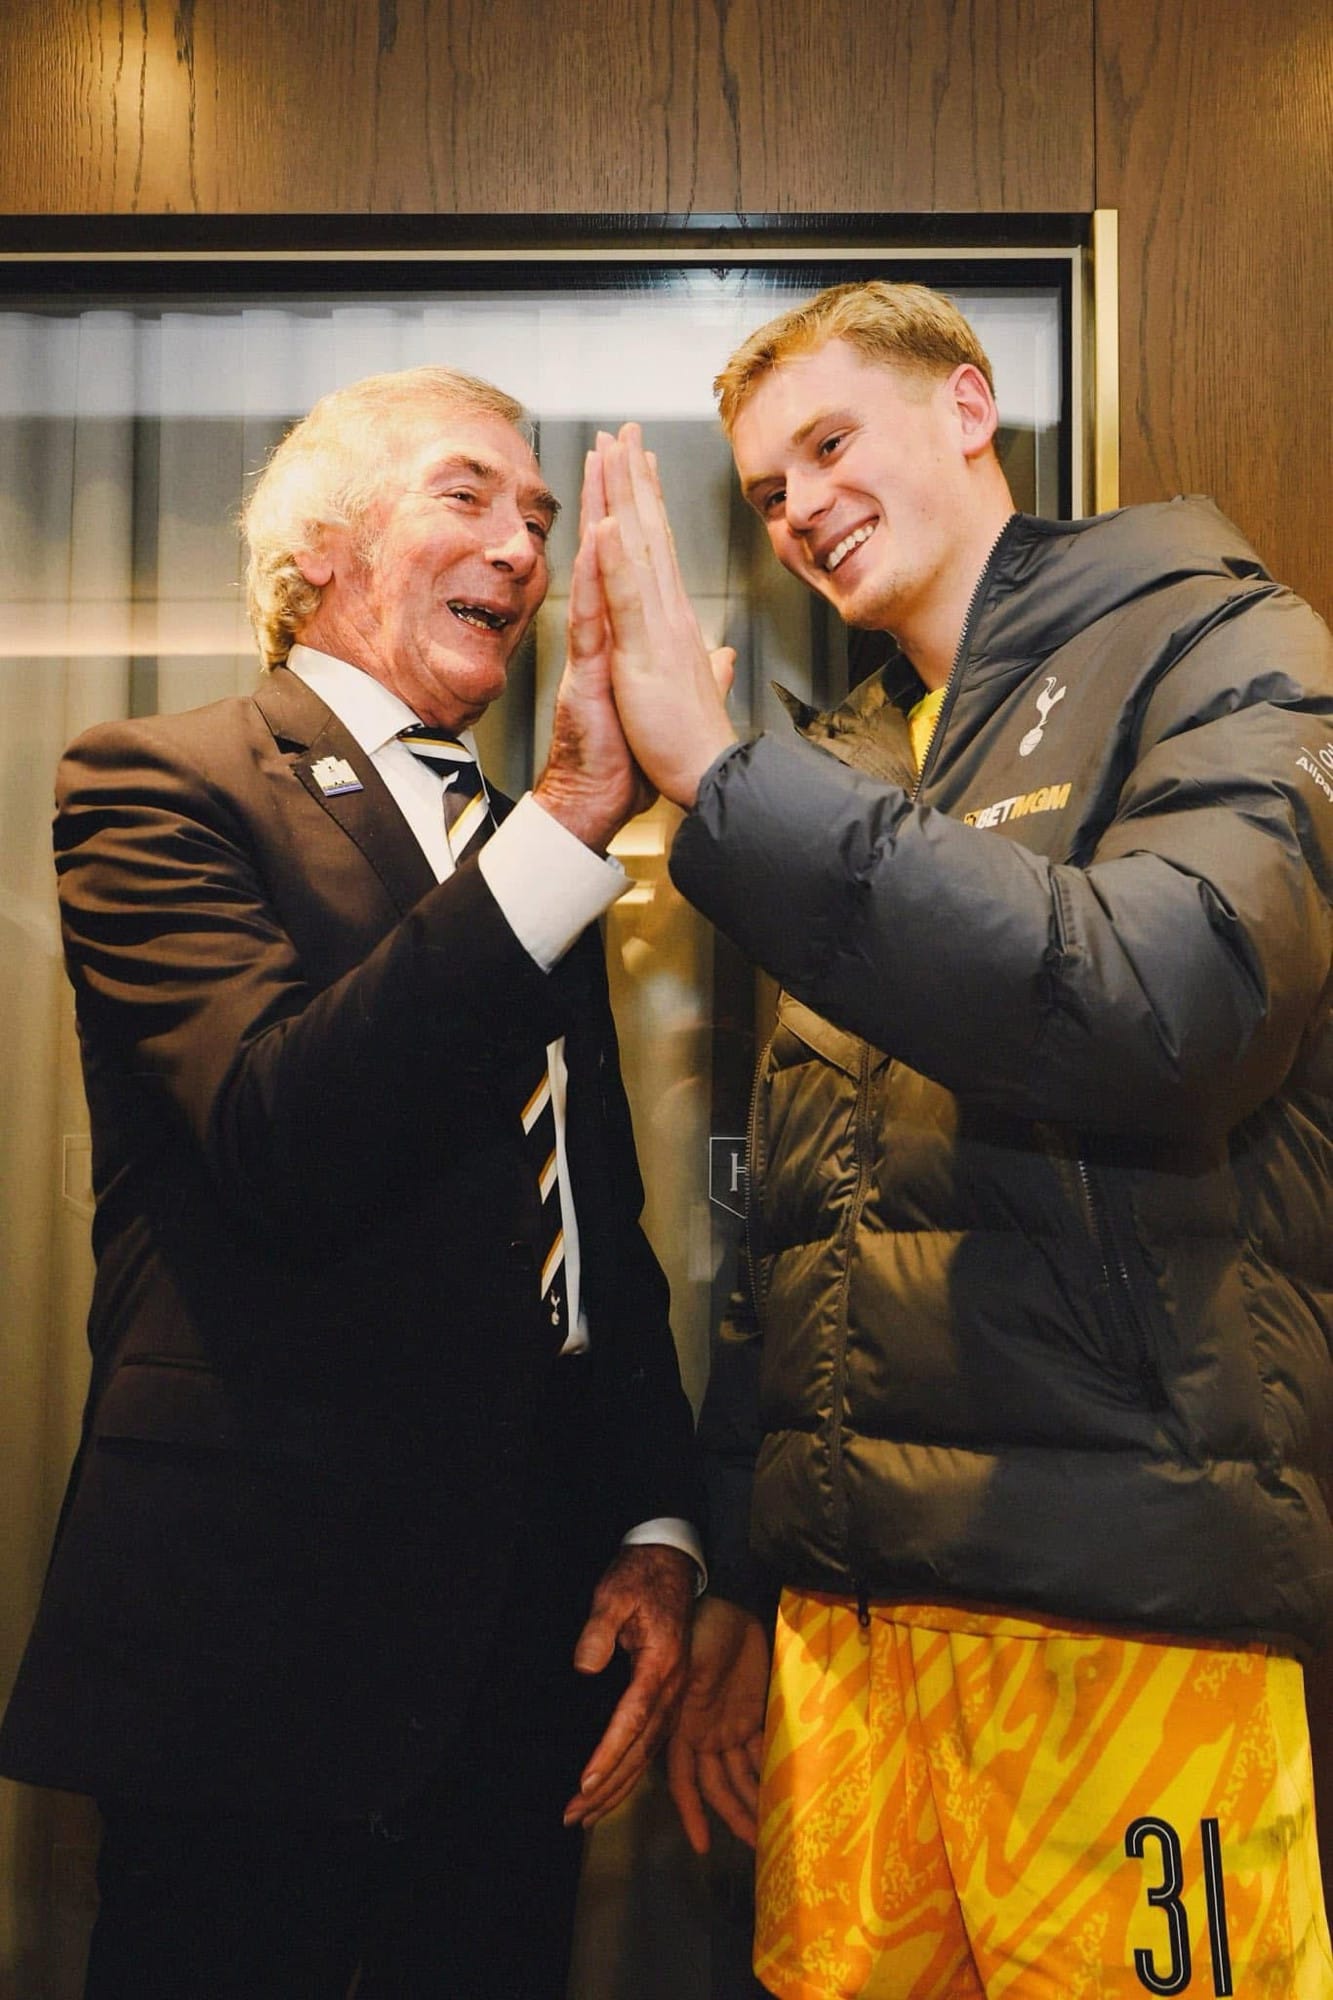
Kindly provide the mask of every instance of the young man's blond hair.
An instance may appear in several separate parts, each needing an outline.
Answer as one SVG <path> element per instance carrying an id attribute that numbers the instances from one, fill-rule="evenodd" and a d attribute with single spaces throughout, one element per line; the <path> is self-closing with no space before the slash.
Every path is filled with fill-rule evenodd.
<path id="1" fill-rule="evenodd" d="M 843 340 L 868 360 L 928 379 L 943 378 L 964 362 L 977 367 L 994 393 L 991 365 L 971 326 L 949 298 L 919 284 L 874 281 L 833 286 L 762 325 L 738 348 L 713 383 L 722 424 L 728 436 L 748 399 L 770 371 L 791 358 L 814 351 L 832 340 Z"/>

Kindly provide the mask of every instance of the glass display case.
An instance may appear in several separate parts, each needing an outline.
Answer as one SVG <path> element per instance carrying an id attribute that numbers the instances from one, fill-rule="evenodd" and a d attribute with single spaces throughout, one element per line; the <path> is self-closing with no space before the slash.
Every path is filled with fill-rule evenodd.
<path id="1" fill-rule="evenodd" d="M 864 217 L 766 229 L 751 220 L 678 230 L 505 224 L 506 242 L 460 227 L 452 245 L 292 245 L 255 248 L 153 247 L 125 223 L 119 248 L 12 251 L 0 257 L 0 987 L 6 1031 L 0 1053 L 0 1233 L 6 1274 L 10 1436 L 0 1500 L 12 1530 L 4 1666 L 17 1661 L 76 1431 L 87 1374 L 82 1328 L 89 1282 L 90 1161 L 68 990 L 61 969 L 49 837 L 52 771 L 65 741 L 103 718 L 191 707 L 253 686 L 259 667 L 244 616 L 237 517 L 247 484 L 279 437 L 323 392 L 370 373 L 436 361 L 493 379 L 528 407 L 545 477 L 566 505 L 551 544 L 552 590 L 502 699 L 477 730 L 489 775 L 520 793 L 543 759 L 559 672 L 583 455 L 598 430 L 638 418 L 656 454 L 683 564 L 708 642 L 737 648 L 732 714 L 742 732 L 788 726 L 775 684 L 820 707 L 834 704 L 877 661 L 874 635 L 853 642 L 829 610 L 775 564 L 760 521 L 741 501 L 711 395 L 713 377 L 752 328 L 827 284 L 863 277 L 911 278 L 947 290 L 975 325 L 994 365 L 1002 425 L 1000 451 L 1020 508 L 1052 517 L 1083 513 L 1111 498 L 1095 421 L 1112 385 L 1094 335 L 1106 319 L 1107 265 L 1095 298 L 1087 217 L 1012 244 L 895 242 L 886 224 Z M 647 1192 L 646 1227 L 672 1283 L 673 1318 L 686 1387 L 697 1404 L 743 1214 L 745 1110 L 756 1043 L 771 996 L 753 973 L 673 891 L 666 868 L 675 812 L 662 804 L 624 830 L 615 847 L 633 882 L 606 920 L 606 949 Z"/>
<path id="2" fill-rule="evenodd" d="M 713 406 L 712 378 L 750 329 L 826 284 L 871 275 L 910 277 L 946 289 L 975 324 L 994 365 L 1002 420 L 1001 453 L 1020 507 L 1055 516 L 1087 509 L 1088 459 L 1078 408 L 1087 292 L 1080 246 L 990 254 L 753 241 L 706 258 L 689 244 L 518 251 L 465 246 L 452 255 L 137 258 L 127 254 L 0 264 L 0 478 L 4 736 L 5 914 L 19 948 L 4 954 L 15 1020 L 41 990 L 47 1039 L 65 1007 L 58 979 L 46 834 L 50 770 L 67 736 L 104 716 L 192 706 L 252 685 L 258 668 L 243 612 L 237 515 L 247 481 L 289 424 L 326 390 L 368 373 L 438 360 L 499 382 L 529 408 L 545 476 L 567 505 L 551 545 L 552 591 L 506 696 L 479 729 L 487 769 L 504 788 L 521 792 L 542 760 L 559 669 L 583 454 L 598 429 L 639 418 L 657 455 L 684 567 L 708 641 L 738 650 L 732 712 L 741 730 L 786 726 L 775 683 L 823 707 L 874 663 L 874 645 L 852 645 L 832 613 L 773 563 L 759 519 L 741 502 Z M 607 920 L 608 950 L 649 1193 L 648 1228 L 671 1276 L 683 1368 L 696 1400 L 706 1375 L 708 1332 L 740 1187 L 709 1184 L 738 1175 L 736 1156 L 709 1146 L 742 1130 L 754 1031 L 752 982 L 671 890 L 664 867 L 673 816 L 662 806 L 623 833 L 617 847 L 635 882 Z M 62 1134 L 62 1198 L 81 1212 L 89 1196 L 81 1139 Z"/>

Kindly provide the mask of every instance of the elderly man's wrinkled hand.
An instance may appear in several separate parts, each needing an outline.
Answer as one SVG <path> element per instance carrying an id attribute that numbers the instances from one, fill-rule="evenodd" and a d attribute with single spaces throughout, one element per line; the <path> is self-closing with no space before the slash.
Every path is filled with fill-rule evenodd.
<path id="1" fill-rule="evenodd" d="M 604 1671 L 618 1647 L 631 1657 L 631 1679 L 581 1777 L 579 1790 L 565 1809 L 565 1824 L 590 1827 L 623 1801 L 635 1786 L 670 1725 L 684 1685 L 697 1570 L 688 1555 L 673 1547 L 656 1543 L 624 1546 L 594 1591 L 592 1611 L 575 1647 L 574 1665 L 582 1673 Z"/>
<path id="2" fill-rule="evenodd" d="M 603 854 L 620 826 L 652 805 L 656 796 L 628 747 L 613 697 L 609 628 L 595 542 L 595 527 L 606 515 L 601 459 L 592 451 L 587 456 L 581 506 L 580 541 L 571 580 L 568 615 L 566 663 L 558 691 L 547 763 L 533 790 L 536 801 L 590 847 Z"/>

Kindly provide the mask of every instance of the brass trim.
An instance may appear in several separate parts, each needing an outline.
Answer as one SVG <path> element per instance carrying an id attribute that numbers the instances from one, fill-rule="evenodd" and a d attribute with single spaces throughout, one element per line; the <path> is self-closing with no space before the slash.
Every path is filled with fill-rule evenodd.
<path id="1" fill-rule="evenodd" d="M 1120 506 L 1119 290 L 1118 277 L 1118 210 L 1098 209 L 1092 212 L 1088 267 L 1091 394 L 1085 406 L 1090 417 L 1091 511 L 1102 512 Z"/>

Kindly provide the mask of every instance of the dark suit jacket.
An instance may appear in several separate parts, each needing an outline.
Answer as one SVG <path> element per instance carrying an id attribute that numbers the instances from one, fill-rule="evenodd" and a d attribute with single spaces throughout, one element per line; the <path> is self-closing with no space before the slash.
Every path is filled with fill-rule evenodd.
<path id="1" fill-rule="evenodd" d="M 0 1767 L 15 1777 L 81 1791 L 358 1813 L 401 1798 L 443 1746 L 490 1641 L 515 1530 L 534 1410 L 557 1359 L 536 1291 L 537 1203 L 506 1084 L 516 1051 L 564 1033 L 570 1077 L 567 1130 L 593 1348 L 589 1371 L 601 1442 L 582 1497 L 609 1562 L 626 1527 L 659 1514 L 697 1514 L 689 1419 L 668 1327 L 665 1282 L 637 1223 L 641 1192 L 596 932 L 545 976 L 516 940 L 473 861 L 441 885 L 359 746 L 298 677 L 279 669 L 253 698 L 92 730 L 70 749 L 60 771 L 56 842 L 68 963 L 75 990 L 94 1140 L 96 1282 L 90 1321 L 93 1373 L 87 1420 L 41 1608 L 0 1741 Z M 351 764 L 364 789 L 326 798 L 310 768 L 330 754 Z"/>

